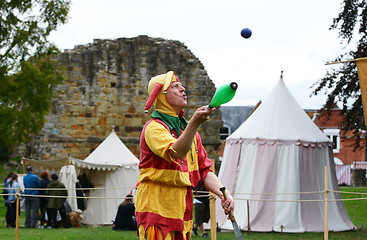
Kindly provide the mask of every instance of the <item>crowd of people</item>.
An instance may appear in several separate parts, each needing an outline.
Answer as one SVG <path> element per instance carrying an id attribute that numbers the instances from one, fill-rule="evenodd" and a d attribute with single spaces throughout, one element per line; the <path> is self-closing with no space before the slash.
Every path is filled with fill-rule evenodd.
<path id="1" fill-rule="evenodd" d="M 58 228 L 59 224 L 57 220 L 57 213 L 60 214 L 64 228 L 69 228 L 64 204 L 68 195 L 64 184 L 58 181 L 58 175 L 55 173 L 51 175 L 51 182 L 49 178 L 49 174 L 45 171 L 41 172 L 40 177 L 34 174 L 33 168 L 28 165 L 26 169 L 27 173 L 23 178 L 24 192 L 21 189 L 18 196 L 22 199 L 24 198 L 25 218 L 24 228 L 42 228 L 46 227 L 51 228 Z M 4 187 L 7 191 L 7 193 L 4 197 L 4 203 L 7 209 L 6 214 L 6 220 L 7 228 L 15 228 L 17 201 L 17 192 L 20 187 L 18 180 L 18 174 L 15 172 L 10 172 L 4 182 Z"/>
<path id="2" fill-rule="evenodd" d="M 20 195 L 25 201 L 25 213 L 26 217 L 25 224 L 25 228 L 42 228 L 46 227 L 51 228 L 58 228 L 59 226 L 56 216 L 59 211 L 64 228 L 69 228 L 64 203 L 67 197 L 67 192 L 64 184 L 59 181 L 57 173 L 52 174 L 50 181 L 48 171 L 41 172 L 39 178 L 34 173 L 32 167 L 27 167 L 27 173 L 23 179 L 23 183 L 26 189 L 24 192 L 20 191 Z M 134 196 L 137 189 L 137 185 L 128 196 L 127 194 L 123 201 L 118 207 L 116 217 L 113 224 L 113 230 L 118 230 L 122 231 L 129 230 L 137 230 L 137 224 L 135 214 Z M 193 234 L 197 236 L 197 228 L 201 229 L 203 237 L 210 237 L 204 230 L 203 223 L 209 221 L 209 200 L 208 196 L 202 196 L 208 194 L 200 183 L 193 189 L 196 196 L 194 199 L 195 211 L 195 222 L 193 226 Z M 15 172 L 10 172 L 4 182 L 4 186 L 7 190 L 8 195 L 4 197 L 4 203 L 7 208 L 6 215 L 7 228 L 15 228 L 16 214 L 16 193 L 20 186 L 18 179 L 18 174 Z M 42 196 L 60 196 L 60 198 L 54 197 L 47 198 Z M 24 197 L 22 195 L 30 195 Z M 63 189 L 58 191 L 58 188 Z"/>

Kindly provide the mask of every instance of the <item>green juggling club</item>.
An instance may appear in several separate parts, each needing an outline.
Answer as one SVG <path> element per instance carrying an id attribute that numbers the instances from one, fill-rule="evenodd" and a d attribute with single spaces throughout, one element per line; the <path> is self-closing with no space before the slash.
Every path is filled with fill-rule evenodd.
<path id="1" fill-rule="evenodd" d="M 212 99 L 209 105 L 209 108 L 212 108 L 217 107 L 221 105 L 230 101 L 234 96 L 236 92 L 238 86 L 236 82 L 231 82 L 233 83 L 223 85 L 217 89 L 217 90 L 212 98 Z"/>

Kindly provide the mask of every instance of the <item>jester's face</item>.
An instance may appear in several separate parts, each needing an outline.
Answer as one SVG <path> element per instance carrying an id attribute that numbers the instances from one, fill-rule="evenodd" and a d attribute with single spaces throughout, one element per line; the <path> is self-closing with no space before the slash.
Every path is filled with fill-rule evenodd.
<path id="1" fill-rule="evenodd" d="M 182 82 L 175 81 L 171 83 L 168 89 L 167 88 L 166 99 L 167 103 L 171 105 L 172 107 L 176 112 L 177 113 L 187 106 L 187 97 L 185 93 L 185 89 L 181 83 Z"/>
<path id="2" fill-rule="evenodd" d="M 185 93 L 185 89 L 180 82 L 178 78 L 173 71 L 170 71 L 165 74 L 163 74 L 153 77 L 149 82 L 148 88 L 149 98 L 145 106 L 145 112 L 148 112 L 149 109 L 153 104 L 156 111 L 173 116 L 177 116 L 179 112 L 182 112 L 183 108 L 187 106 L 187 98 Z"/>

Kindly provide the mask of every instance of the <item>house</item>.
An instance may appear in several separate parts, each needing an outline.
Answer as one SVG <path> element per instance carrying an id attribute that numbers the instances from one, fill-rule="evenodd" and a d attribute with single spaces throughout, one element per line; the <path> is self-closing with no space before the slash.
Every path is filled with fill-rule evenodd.
<path id="1" fill-rule="evenodd" d="M 221 106 L 220 108 L 222 116 L 223 126 L 220 130 L 220 140 L 224 140 L 240 126 L 247 118 L 254 108 L 254 106 Z"/>
<path id="2" fill-rule="evenodd" d="M 348 164 L 352 164 L 354 162 L 367 161 L 366 156 L 366 148 L 359 149 L 355 150 L 353 144 L 356 140 L 354 136 L 352 131 L 344 132 L 339 129 L 343 119 L 342 110 L 336 107 L 330 111 L 330 115 L 323 113 L 319 110 L 305 110 L 307 114 L 311 117 L 314 122 L 334 143 L 334 148 L 333 150 L 335 158 L 340 160 L 344 165 Z M 365 144 L 366 139 L 362 139 L 361 146 Z"/>

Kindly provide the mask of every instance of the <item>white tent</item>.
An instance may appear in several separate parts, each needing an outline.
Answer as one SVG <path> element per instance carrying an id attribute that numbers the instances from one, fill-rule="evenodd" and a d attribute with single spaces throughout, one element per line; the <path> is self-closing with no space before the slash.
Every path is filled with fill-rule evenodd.
<path id="1" fill-rule="evenodd" d="M 89 194 L 89 198 L 87 204 L 87 209 L 83 212 L 84 218 L 82 223 L 89 225 L 97 225 L 112 224 L 112 222 L 115 218 L 119 204 L 123 201 L 124 198 L 136 185 L 139 173 L 138 164 L 139 161 L 123 143 L 113 130 L 110 134 L 84 161 L 73 158 L 71 158 L 72 163 L 82 168 L 89 169 L 91 172 L 91 180 L 95 187 Z"/>
<path id="2" fill-rule="evenodd" d="M 240 229 L 261 232 L 279 231 L 290 232 L 322 232 L 324 228 L 324 202 L 310 201 L 302 202 L 298 200 L 324 200 L 324 168 L 328 167 L 329 190 L 339 190 L 336 179 L 332 148 L 332 144 L 327 137 L 311 120 L 298 104 L 284 84 L 282 77 L 273 90 L 253 114 L 231 135 L 227 138 L 221 166 L 218 177 L 232 194 L 235 200 L 235 215 Z M 336 231 L 345 231 L 355 228 L 346 211 L 342 201 L 330 201 L 329 206 L 329 230 Z M 217 201 L 217 220 L 220 228 L 231 230 L 233 225 L 226 218 Z M 329 200 L 341 199 L 340 193 L 329 192 Z"/>

